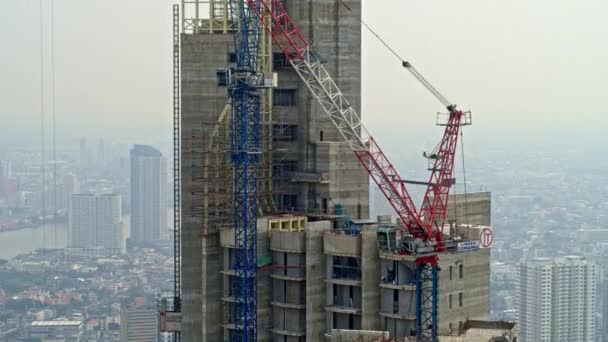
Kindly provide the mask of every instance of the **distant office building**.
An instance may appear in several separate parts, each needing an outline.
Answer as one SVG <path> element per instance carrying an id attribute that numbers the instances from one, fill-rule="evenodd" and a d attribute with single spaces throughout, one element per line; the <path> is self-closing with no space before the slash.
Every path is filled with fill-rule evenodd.
<path id="1" fill-rule="evenodd" d="M 386 215 L 395 215 L 395 211 L 390 204 L 380 189 L 375 184 L 371 184 L 369 194 L 370 217 L 374 217 Z"/>
<path id="2" fill-rule="evenodd" d="M 70 233 L 69 238 L 69 246 L 75 248 L 80 248 L 89 249 L 92 251 L 99 251 L 103 254 L 121 254 L 124 250 L 124 239 L 122 229 L 122 223 L 121 200 L 120 195 L 114 194 L 73 194 L 71 198 L 69 220 Z"/>
<path id="3" fill-rule="evenodd" d="M 103 139 L 99 139 L 98 143 L 98 147 L 96 157 L 96 165 L 101 168 L 104 168 L 106 165 L 106 152 L 105 143 Z"/>
<path id="4" fill-rule="evenodd" d="M 593 342 L 595 338 L 596 288 L 596 266 L 593 262 L 582 257 L 572 256 L 554 259 L 540 258 L 520 264 L 519 303 L 518 319 L 520 328 L 520 339 L 524 342 Z"/>
<path id="5" fill-rule="evenodd" d="M 11 164 L 9 161 L 5 160 L 0 160 L 0 179 L 5 178 L 9 178 L 12 176 L 11 169 Z"/>
<path id="6" fill-rule="evenodd" d="M 58 320 L 56 321 L 35 321 L 30 324 L 28 334 L 29 340 L 38 341 L 51 341 L 74 342 L 79 342 L 84 341 L 84 325 L 82 321 L 66 321 Z"/>
<path id="7" fill-rule="evenodd" d="M 576 235 L 581 243 L 596 243 L 601 242 L 605 243 L 608 242 L 608 229 L 586 227 L 578 230 Z"/>
<path id="8" fill-rule="evenodd" d="M 5 160 L 0 160 L 0 198 L 4 198 L 11 197 L 9 193 L 10 193 L 10 181 L 9 179 L 11 175 L 11 167 L 9 162 Z"/>
<path id="9" fill-rule="evenodd" d="M 131 304 L 123 304 L 121 308 L 120 335 L 120 341 L 139 342 L 158 342 L 159 334 L 158 319 L 159 313 L 155 302 L 147 304 L 143 298 L 136 298 L 135 303 Z"/>
<path id="10" fill-rule="evenodd" d="M 87 147 L 87 142 L 86 138 L 82 137 L 80 140 L 79 145 L 79 156 L 80 172 L 83 173 L 90 165 L 90 154 Z"/>
<path id="11" fill-rule="evenodd" d="M 160 151 L 152 147 L 144 145 L 134 145 L 130 152 L 131 178 L 130 176 L 131 186 L 130 198 L 131 208 L 131 223 L 130 221 L 131 234 L 130 238 L 132 243 L 139 243 L 157 240 L 164 238 L 167 234 L 167 202 L 166 198 L 167 174 L 166 158 L 163 157 Z"/>
<path id="12" fill-rule="evenodd" d="M 60 188 L 58 190 L 58 208 L 65 208 L 69 209 L 71 196 L 74 194 L 80 193 L 80 185 L 78 179 L 76 175 L 72 173 L 67 173 L 69 174 L 64 175 L 62 179 Z"/>

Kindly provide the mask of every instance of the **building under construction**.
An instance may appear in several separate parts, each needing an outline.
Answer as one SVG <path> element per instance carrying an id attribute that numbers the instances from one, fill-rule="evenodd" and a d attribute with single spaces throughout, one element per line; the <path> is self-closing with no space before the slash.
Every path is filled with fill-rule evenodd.
<path id="1" fill-rule="evenodd" d="M 385 331 L 393 338 L 408 338 L 415 332 L 414 259 L 391 248 L 390 233 L 395 225 L 389 218 L 369 218 L 369 177 L 331 122 L 281 52 L 273 49 L 270 35 L 262 33 L 260 47 L 261 73 L 277 75 L 275 87 L 263 90 L 260 108 L 261 138 L 261 159 L 258 176 L 258 265 L 257 320 L 259 341 L 330 341 L 333 329 Z M 183 0 L 179 14 L 180 58 L 181 137 L 180 188 L 181 200 L 181 340 L 211 342 L 228 340 L 233 325 L 229 320 L 234 299 L 230 285 L 234 272 L 231 266 L 234 243 L 232 187 L 233 175 L 229 158 L 230 141 L 228 93 L 219 71 L 235 63 L 234 42 L 227 0 Z M 313 0 L 309 1 L 282 1 L 294 22 L 309 39 L 353 107 L 361 110 L 361 0 L 350 0 L 346 9 L 339 1 Z M 459 335 L 470 320 L 484 321 L 489 319 L 489 249 L 473 244 L 469 251 L 440 255 L 439 330 L 440 335 Z M 477 241 L 481 230 L 490 225 L 490 193 L 451 196 L 448 218 L 450 234 L 464 241 Z"/>

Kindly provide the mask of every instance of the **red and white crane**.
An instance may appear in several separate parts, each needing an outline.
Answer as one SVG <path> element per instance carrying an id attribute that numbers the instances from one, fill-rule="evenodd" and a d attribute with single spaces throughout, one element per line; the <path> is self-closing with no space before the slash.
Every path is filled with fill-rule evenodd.
<path id="1" fill-rule="evenodd" d="M 470 123 L 470 113 L 461 111 L 449 101 L 408 62 L 403 61 L 403 66 L 448 109 L 441 124 L 446 128 L 436 151 L 427 156 L 432 163 L 430 180 L 420 210 L 417 209 L 406 187 L 407 181 L 403 180 L 384 152 L 362 123 L 360 116 L 351 105 L 326 69 L 316 53 L 312 51 L 309 43 L 296 26 L 279 0 L 246 0 L 249 7 L 253 9 L 260 19 L 271 17 L 270 24 L 265 25 L 275 44 L 284 54 L 309 90 L 326 113 L 358 159 L 393 207 L 411 239 L 415 242 L 414 247 L 408 251 L 416 256 L 416 331 L 417 341 L 437 341 L 438 315 L 438 254 L 444 250 L 442 227 L 446 216 L 448 194 L 453 181 L 454 158 L 461 127 Z"/>

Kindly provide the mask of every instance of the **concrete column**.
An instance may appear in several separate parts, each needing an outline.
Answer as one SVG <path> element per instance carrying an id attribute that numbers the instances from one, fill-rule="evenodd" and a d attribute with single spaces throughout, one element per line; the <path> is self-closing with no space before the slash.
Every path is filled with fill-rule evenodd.
<path id="1" fill-rule="evenodd" d="M 218 314 L 221 309 L 220 301 L 221 293 L 221 279 L 219 271 L 221 269 L 220 256 L 219 233 L 215 233 L 202 237 L 202 256 L 201 279 L 202 287 L 201 292 L 201 296 L 204 300 L 201 301 L 202 315 L 202 331 L 203 341 L 212 341 L 220 336 L 221 330 L 221 315 Z M 197 337 L 191 341 L 200 341 Z"/>
<path id="2" fill-rule="evenodd" d="M 258 271 L 257 284 L 257 296 L 258 302 L 257 313 L 258 341 L 271 341 L 272 334 L 269 332 L 272 326 L 271 315 L 271 308 L 270 304 L 272 295 L 271 290 L 272 283 L 270 277 L 271 271 L 266 271 L 260 270 Z M 258 236 L 257 247 L 258 260 L 263 257 L 271 253 L 270 249 L 268 225 L 268 218 L 259 218 L 257 221 Z"/>
<path id="3" fill-rule="evenodd" d="M 362 231 L 362 244 L 361 248 L 362 252 L 361 264 L 362 272 L 362 330 L 380 330 L 380 320 L 379 311 L 380 307 L 379 288 L 381 267 L 379 267 L 380 263 L 377 241 L 377 226 L 365 226 Z"/>
<path id="4" fill-rule="evenodd" d="M 324 233 L 330 229 L 330 221 L 322 221 L 318 222 L 308 222 L 306 230 L 306 333 L 306 340 L 311 342 L 324 341 L 323 335 L 326 331 L 325 326 L 325 297 L 324 299 L 326 270 L 325 263 L 325 255 L 323 252 L 323 239 Z"/>

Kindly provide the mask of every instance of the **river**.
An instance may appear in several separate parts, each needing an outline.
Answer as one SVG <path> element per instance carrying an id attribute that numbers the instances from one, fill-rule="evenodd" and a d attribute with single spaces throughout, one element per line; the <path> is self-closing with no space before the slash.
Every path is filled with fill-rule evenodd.
<path id="1" fill-rule="evenodd" d="M 46 224 L 37 228 L 27 228 L 5 232 L 0 232 L 0 259 L 10 259 L 20 254 L 28 253 L 38 248 L 63 248 L 67 246 L 68 229 L 66 223 L 59 223 L 57 224 Z"/>
<path id="2" fill-rule="evenodd" d="M 0 232 L 0 259 L 10 259 L 20 254 L 28 253 L 39 248 L 63 248 L 67 247 L 68 237 L 68 223 L 57 223 L 56 225 L 52 224 L 43 225 L 37 228 L 27 228 L 5 232 Z M 129 237 L 129 215 L 123 216 L 123 226 L 125 237 Z"/>

